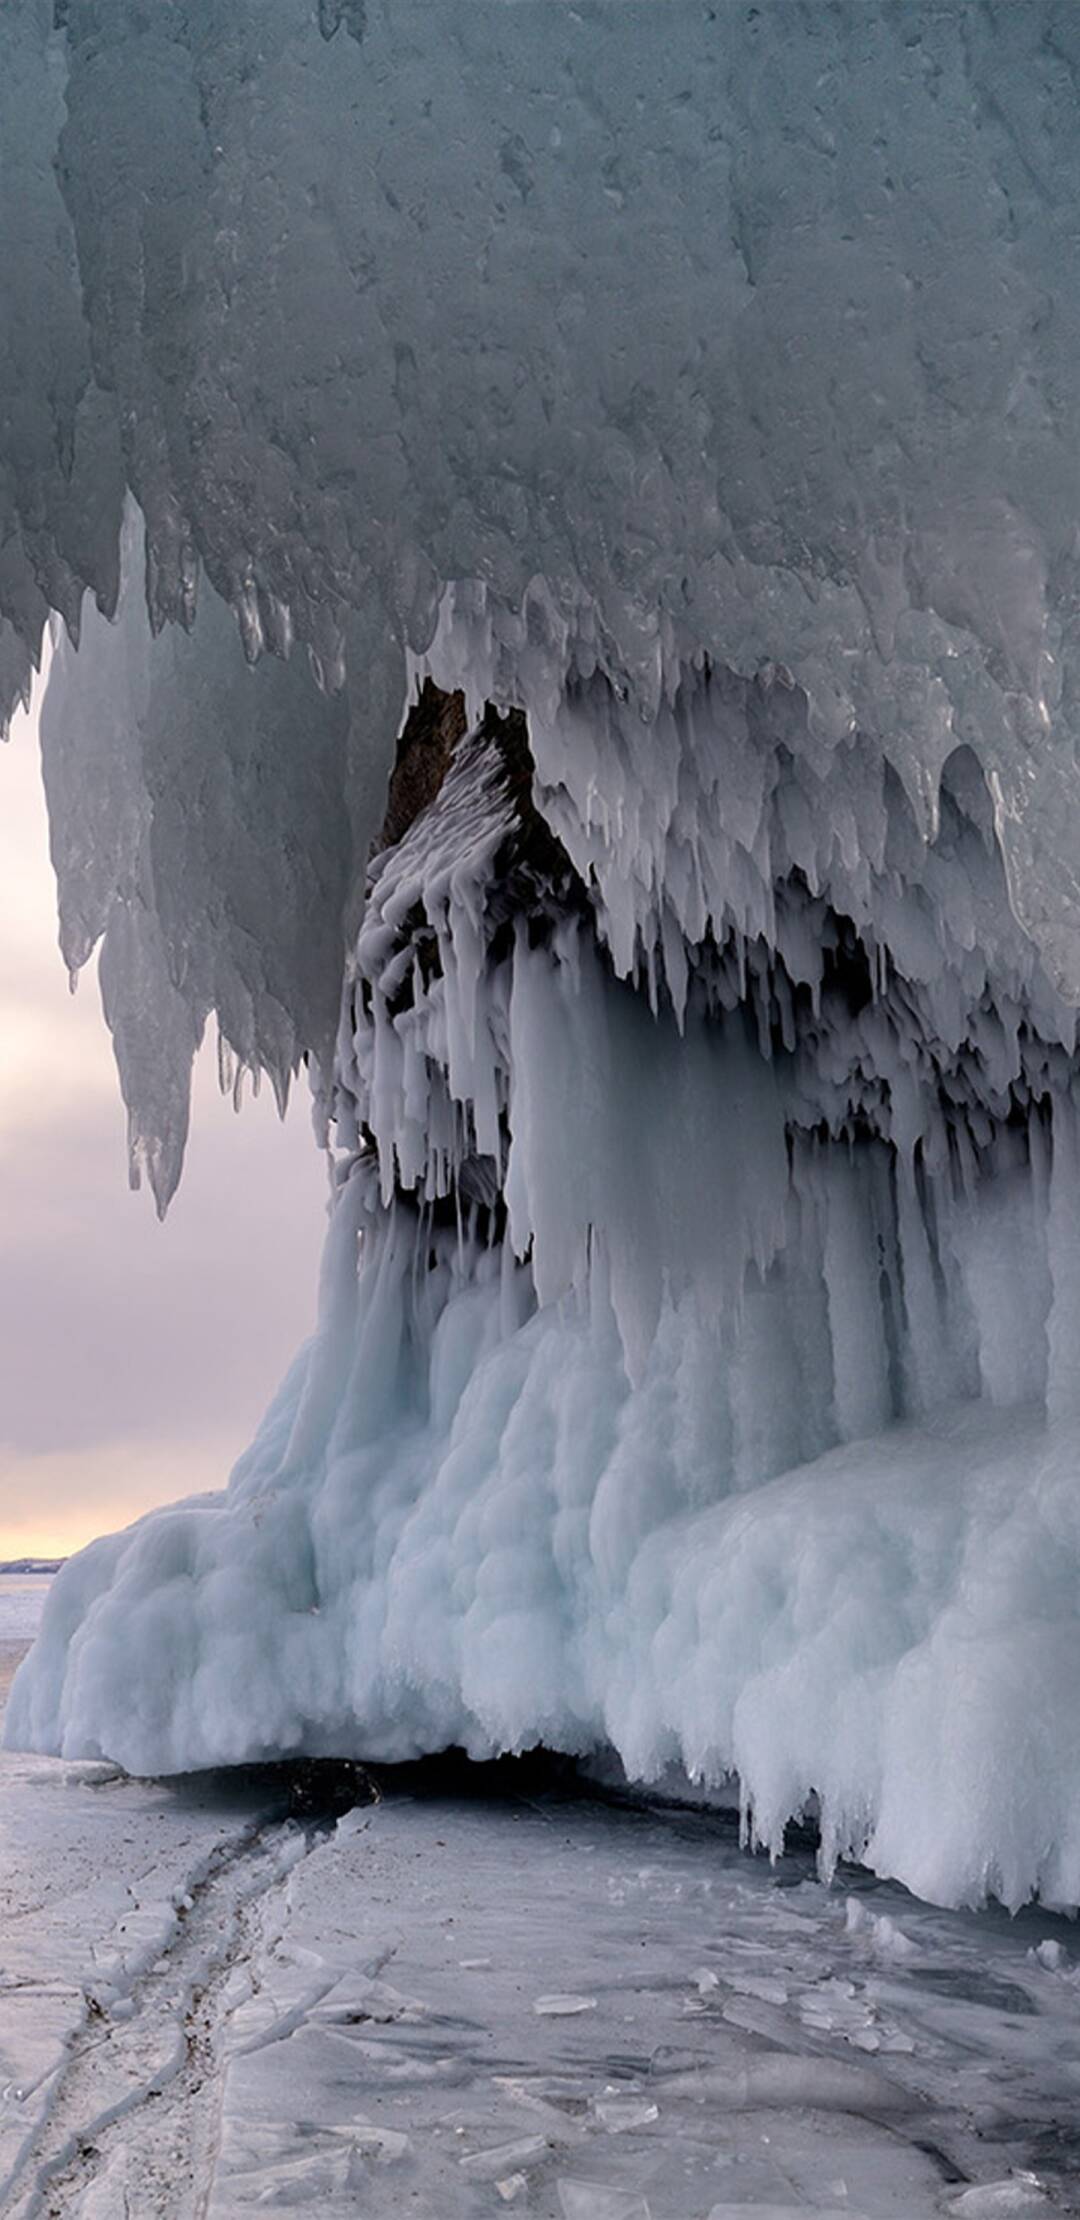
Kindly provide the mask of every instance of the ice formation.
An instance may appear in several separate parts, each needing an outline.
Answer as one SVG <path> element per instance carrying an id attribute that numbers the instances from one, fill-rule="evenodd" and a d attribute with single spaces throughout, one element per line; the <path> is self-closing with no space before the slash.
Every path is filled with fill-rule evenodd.
<path id="1" fill-rule="evenodd" d="M 123 0 L 20 1 L 0 30 L 0 238 L 22 315 L 4 339 L 0 671 L 17 697 L 51 608 L 64 618 L 42 731 L 66 956 L 77 967 L 98 940 L 133 1144 L 163 1206 L 180 1171 L 192 1048 L 215 1011 L 226 1056 L 286 1084 L 307 1056 L 338 1167 L 319 1323 L 223 1496 L 159 1513 L 68 1566 L 8 1709 L 11 1739 L 165 1771 L 307 1747 L 396 1757 L 441 1747 L 614 1749 L 634 1777 L 738 1778 L 749 1836 L 769 1845 L 813 1801 L 827 1864 L 852 1853 L 939 1899 L 1080 1902 L 1080 1093 L 1078 260 L 1080 25 L 1066 6 L 638 7 L 221 4 L 156 12 Z M 39 245 L 35 292 L 11 240 Z"/>

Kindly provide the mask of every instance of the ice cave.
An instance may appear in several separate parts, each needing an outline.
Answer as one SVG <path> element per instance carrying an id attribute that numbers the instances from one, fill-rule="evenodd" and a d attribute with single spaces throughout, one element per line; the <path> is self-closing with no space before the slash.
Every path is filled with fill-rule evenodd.
<path id="1" fill-rule="evenodd" d="M 777 1851 L 789 1820 L 814 1813 L 825 1871 L 851 1856 L 942 1904 L 1080 1903 L 1080 17 L 1070 0 L 676 0 L 633 8 L 618 0 L 8 0 L 0 19 L 0 709 L 11 710 L 51 652 L 41 737 L 65 959 L 74 974 L 95 950 L 129 1123 L 131 1166 L 164 1211 L 182 1170 L 192 1055 L 213 1026 L 223 1069 L 310 1087 L 333 1187 L 317 1328 L 220 1494 L 176 1504 L 68 1562 L 10 1698 L 9 1743 L 159 1774 L 299 1752 L 381 1759 L 550 1748 L 703 1796 L 738 1795 L 747 1843 Z"/>

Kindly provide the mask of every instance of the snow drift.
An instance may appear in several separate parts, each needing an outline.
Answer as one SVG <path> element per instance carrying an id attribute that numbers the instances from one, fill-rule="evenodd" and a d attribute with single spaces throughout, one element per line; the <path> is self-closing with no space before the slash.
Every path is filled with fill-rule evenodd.
<path id="1" fill-rule="evenodd" d="M 155 12 L 69 0 L 56 27 L 31 3 L 6 16 L 0 192 L 44 257 L 38 294 L 0 226 L 28 307 L 0 367 L 18 400 L 1 455 L 0 664 L 16 697 L 51 607 L 80 641 L 58 644 L 42 732 L 66 957 L 76 967 L 97 943 L 133 1143 L 163 1208 L 180 1172 L 193 1047 L 215 1012 L 225 1055 L 287 1084 L 306 1056 L 337 1165 L 319 1325 L 223 1495 L 156 1514 L 68 1565 L 9 1705 L 11 1740 L 166 1771 L 306 1748 L 398 1757 L 440 1747 L 616 1749 L 634 1777 L 738 1778 L 750 1836 L 771 1846 L 814 1798 L 827 1862 L 851 1852 L 938 1898 L 1080 1901 L 1080 1440 L 1078 538 L 1078 32 L 1069 11 L 841 6 L 822 11 L 667 9 L 241 5 Z"/>

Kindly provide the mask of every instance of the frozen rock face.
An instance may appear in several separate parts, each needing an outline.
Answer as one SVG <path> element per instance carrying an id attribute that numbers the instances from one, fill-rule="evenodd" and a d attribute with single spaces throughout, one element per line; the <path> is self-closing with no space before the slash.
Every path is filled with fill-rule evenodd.
<path id="1" fill-rule="evenodd" d="M 308 7 L 292 0 L 140 10 L 125 0 L 68 0 L 56 24 L 32 4 L 3 19 L 19 163 L 0 158 L 0 188 L 37 228 L 43 283 L 1 361 L 23 412 L 0 464 L 0 673 L 15 698 L 51 607 L 82 640 L 58 647 L 43 732 L 65 952 L 74 967 L 104 935 L 103 979 L 139 1165 L 164 1206 L 181 1168 L 190 1054 L 211 1011 L 233 1058 L 286 1084 L 305 1056 L 339 1155 L 320 1324 L 223 1497 L 157 1515 L 67 1567 L 8 1711 L 12 1738 L 159 1771 L 302 1748 L 398 1757 L 441 1746 L 615 1748 L 634 1776 L 740 1777 L 748 1833 L 768 1844 L 815 1797 L 827 1863 L 853 1852 L 940 1898 L 1079 1901 L 1080 1235 L 1077 1230 L 1079 237 L 1078 29 L 1069 9 L 590 7 Z M 145 521 L 146 625 L 133 502 Z"/>
<path id="2" fill-rule="evenodd" d="M 867 915 L 899 922 L 881 948 L 837 903 L 852 890 L 842 857 L 815 894 L 790 854 L 774 884 L 772 935 L 708 926 L 686 974 L 620 981 L 606 939 L 605 909 L 536 805 L 525 719 L 489 709 L 470 727 L 464 702 L 427 682 L 405 724 L 344 998 L 331 1103 L 341 1183 L 327 1248 L 320 1324 L 224 1496 L 157 1514 L 75 1559 L 55 1583 L 44 1633 L 10 1699 L 11 1738 L 167 1771 L 303 1748 L 398 1758 L 461 1742 L 478 1755 L 543 1740 L 577 1752 L 614 1746 L 631 1775 L 653 1781 L 674 1764 L 711 1787 L 738 1772 L 749 1832 L 775 1848 L 789 1817 L 817 1798 L 826 1864 L 853 1852 L 942 1899 L 1080 1898 L 1080 1772 L 1074 1700 L 1080 1531 L 1074 1420 L 1080 1255 L 1073 1024 L 1011 914 L 983 785 L 962 756 L 944 781 L 937 840 L 924 843 L 898 785 L 881 802 L 893 907 L 866 867 Z M 715 673 L 672 710 L 686 760 L 724 769 L 731 731 L 767 764 L 772 695 Z M 791 761 L 770 805 L 801 821 Z M 782 694 L 787 739 L 806 712 Z M 973 921 L 954 942 L 942 915 Z"/>

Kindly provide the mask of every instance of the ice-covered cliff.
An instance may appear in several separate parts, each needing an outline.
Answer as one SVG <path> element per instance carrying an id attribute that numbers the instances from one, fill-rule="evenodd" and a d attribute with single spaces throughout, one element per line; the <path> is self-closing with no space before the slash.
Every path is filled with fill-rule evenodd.
<path id="1" fill-rule="evenodd" d="M 51 608 L 63 617 L 42 732 L 66 957 L 77 966 L 98 942 L 133 1143 L 163 1206 L 180 1172 L 192 1049 L 214 1011 L 227 1053 L 286 1084 L 307 1055 L 338 1158 L 320 1326 L 222 1497 L 158 1514 L 66 1567 L 8 1713 L 12 1738 L 166 1770 L 306 1746 L 398 1755 L 441 1746 L 615 1748 L 634 1775 L 739 1776 L 750 1832 L 770 1844 L 816 1798 L 827 1859 L 852 1850 L 937 1897 L 1080 1900 L 1080 1148 L 1076 1009 L 1080 999 L 1080 26 L 1065 4 L 651 5 L 197 0 L 163 11 L 121 0 L 17 1 L 0 22 L 0 296 L 16 304 L 0 342 L 0 674 L 15 699 Z"/>

